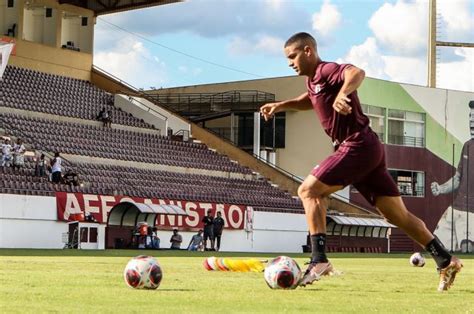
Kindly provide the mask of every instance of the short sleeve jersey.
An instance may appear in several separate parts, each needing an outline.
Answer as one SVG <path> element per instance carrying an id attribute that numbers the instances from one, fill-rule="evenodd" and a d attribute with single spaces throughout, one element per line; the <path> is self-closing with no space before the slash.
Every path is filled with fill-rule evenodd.
<path id="1" fill-rule="evenodd" d="M 369 126 L 369 120 L 362 111 L 356 90 L 347 97 L 351 100 L 348 104 L 352 107 L 352 112 L 345 116 L 336 112 L 332 106 L 344 82 L 344 70 L 352 66 L 351 64 L 339 64 L 332 62 L 325 62 L 323 61 L 318 64 L 315 74 L 313 78 L 307 78 L 306 83 L 309 97 L 312 103 L 314 109 L 326 133 L 330 136 L 332 140 L 341 143 L 349 136 L 366 128 Z"/>
<path id="2" fill-rule="evenodd" d="M 223 218 L 221 217 L 216 217 L 214 220 L 214 232 L 217 233 L 222 233 L 223 229 L 225 225 L 225 222 Z"/>
<path id="3" fill-rule="evenodd" d="M 6 156 L 10 156 L 11 155 L 12 147 L 10 144 L 2 144 L 2 154 Z"/>
<path id="4" fill-rule="evenodd" d="M 470 208 L 474 208 L 474 139 L 471 139 L 464 144 L 459 162 L 457 171 L 460 175 L 460 179 L 459 186 L 457 190 L 453 205 L 455 209 L 466 211 Z"/>
<path id="5" fill-rule="evenodd" d="M 204 217 L 203 217 L 202 221 L 204 225 L 204 227 L 207 231 L 207 229 L 212 229 L 214 221 L 214 218 L 212 217 L 206 216 Z"/>
<path id="6" fill-rule="evenodd" d="M 52 173 L 57 172 L 61 172 L 62 170 L 61 166 L 62 162 L 61 158 L 60 157 L 56 157 L 56 161 L 52 167 Z"/>

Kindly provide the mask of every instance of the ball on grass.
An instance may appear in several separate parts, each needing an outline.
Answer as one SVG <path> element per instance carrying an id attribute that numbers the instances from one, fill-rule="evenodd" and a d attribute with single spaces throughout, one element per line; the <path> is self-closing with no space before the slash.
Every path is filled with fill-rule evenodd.
<path id="1" fill-rule="evenodd" d="M 409 260 L 410 264 L 411 265 L 415 267 L 423 267 L 425 264 L 425 259 L 421 253 L 417 252 L 416 252 L 412 254 Z"/>

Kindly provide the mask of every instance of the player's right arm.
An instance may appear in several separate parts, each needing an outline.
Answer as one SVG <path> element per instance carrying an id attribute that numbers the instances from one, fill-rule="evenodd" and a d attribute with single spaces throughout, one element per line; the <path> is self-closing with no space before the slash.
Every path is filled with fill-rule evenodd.
<path id="1" fill-rule="evenodd" d="M 313 108 L 307 92 L 306 92 L 295 98 L 279 102 L 265 104 L 260 108 L 260 112 L 263 117 L 267 121 L 273 117 L 275 113 L 286 111 L 290 109 L 297 110 L 309 110 Z"/>

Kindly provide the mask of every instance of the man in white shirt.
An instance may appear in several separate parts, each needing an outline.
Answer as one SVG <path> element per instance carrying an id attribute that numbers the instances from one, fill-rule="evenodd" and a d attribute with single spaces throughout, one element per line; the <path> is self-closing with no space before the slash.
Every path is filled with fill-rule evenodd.
<path id="1" fill-rule="evenodd" d="M 62 165 L 62 160 L 60 156 L 59 152 L 56 152 L 53 160 L 51 165 L 52 167 L 52 182 L 55 183 L 60 183 L 61 181 L 61 174 L 62 170 L 61 163 Z"/>
<path id="2" fill-rule="evenodd" d="M 12 155 L 11 157 L 12 147 L 8 138 L 5 138 L 4 144 L 2 144 L 2 167 L 3 167 L 7 166 L 8 168 L 11 164 Z"/>
<path id="3" fill-rule="evenodd" d="M 24 166 L 24 156 L 26 149 L 21 139 L 19 138 L 18 138 L 16 143 L 13 148 L 13 167 L 19 169 Z"/>

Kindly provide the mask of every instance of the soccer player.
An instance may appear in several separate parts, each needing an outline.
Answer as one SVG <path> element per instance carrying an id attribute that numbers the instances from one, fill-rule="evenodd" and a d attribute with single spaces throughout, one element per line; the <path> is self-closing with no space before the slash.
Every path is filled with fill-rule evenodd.
<path id="1" fill-rule="evenodd" d="M 452 284 L 457 273 L 461 270 L 462 264 L 458 258 L 451 256 L 438 239 L 428 230 L 423 222 L 407 210 L 400 196 L 397 186 L 387 171 L 383 146 L 376 135 L 369 126 L 369 119 L 363 114 L 356 90 L 361 84 L 365 76 L 364 71 L 350 64 L 340 64 L 322 61 L 319 56 L 315 39 L 309 33 L 297 33 L 290 37 L 283 47 L 290 67 L 294 69 L 298 75 L 307 76 L 306 83 L 307 91 L 294 99 L 262 105 L 260 111 L 265 120 L 272 118 L 274 114 L 291 109 L 296 110 L 307 110 L 314 109 L 325 131 L 332 139 L 336 151 L 314 168 L 298 189 L 298 194 L 303 204 L 311 238 L 312 255 L 309 266 L 300 282 L 302 286 L 309 284 L 332 272 L 333 268 L 325 253 L 326 241 L 326 214 L 328 203 L 327 197 L 332 193 L 352 184 L 370 203 L 376 207 L 387 220 L 404 231 L 430 253 L 437 264 L 440 274 L 439 291 L 447 290 Z"/>

